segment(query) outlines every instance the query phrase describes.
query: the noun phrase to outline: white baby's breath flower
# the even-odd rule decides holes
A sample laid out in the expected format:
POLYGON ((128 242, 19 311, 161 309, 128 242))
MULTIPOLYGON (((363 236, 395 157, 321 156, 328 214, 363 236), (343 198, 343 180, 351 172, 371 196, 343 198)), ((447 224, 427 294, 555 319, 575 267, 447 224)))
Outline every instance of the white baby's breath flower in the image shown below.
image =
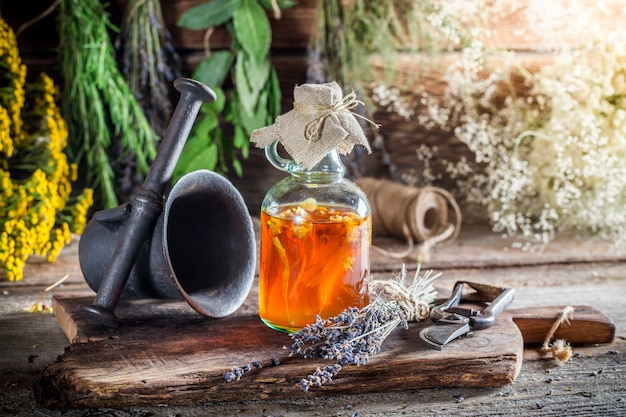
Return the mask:
POLYGON ((460 60, 452 66, 446 75, 449 85, 440 104, 430 102, 427 115, 434 126, 447 127, 454 121, 454 135, 474 152, 476 162, 483 164, 484 172, 477 172, 467 169, 467 161, 461 161, 455 166, 449 164, 447 169, 471 202, 481 203, 487 208, 494 230, 510 236, 518 236, 546 244, 558 233, 590 234, 619 243, 626 243, 626 212, 622 209, 626 203, 626 57, 626 40, 613 35, 561 53, 552 65, 546 66, 534 75, 524 74, 530 87, 529 96, 517 96, 513 90, 502 90, 502 86, 512 86, 512 65, 506 65, 485 75, 483 64, 490 55, 474 46, 465 51, 460 60), (505 97, 499 105, 498 99, 504 92, 505 97))

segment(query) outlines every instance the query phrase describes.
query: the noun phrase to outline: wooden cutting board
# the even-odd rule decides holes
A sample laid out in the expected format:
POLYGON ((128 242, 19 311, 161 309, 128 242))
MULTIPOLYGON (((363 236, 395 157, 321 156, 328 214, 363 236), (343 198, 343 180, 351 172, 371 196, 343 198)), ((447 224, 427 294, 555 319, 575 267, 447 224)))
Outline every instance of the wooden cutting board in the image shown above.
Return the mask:
MULTIPOLYGON (((518 328, 510 311, 504 313, 492 327, 455 341, 440 351, 429 348, 419 340, 418 331, 431 322, 412 323, 409 330, 398 329, 384 342, 382 351, 371 358, 367 366, 346 366, 332 382, 304 393, 298 386, 299 381, 317 368, 333 362, 288 357, 283 347, 291 342, 289 335, 269 329, 254 314, 238 315, 220 319, 204 318, 196 313, 184 302, 146 301, 120 304, 116 311, 124 320, 123 327, 113 331, 94 326, 82 320, 77 310, 78 305, 91 303, 92 298, 55 297, 53 306, 59 322, 72 343, 64 355, 45 369, 35 387, 36 397, 43 406, 64 408, 99 407, 121 407, 162 404, 181 405, 261 399, 290 398, 417 389, 429 387, 496 387, 512 382, 520 372, 524 344, 523 333, 531 338, 525 342, 540 342, 558 313, 558 307, 539 312, 540 321, 532 314, 517 312, 525 317, 518 328), (255 369, 238 381, 226 382, 225 375, 231 369, 257 360, 263 363, 263 369, 255 369), (274 357, 281 362, 277 367, 270 363, 274 357)), ((607 343, 613 339, 614 325, 599 312, 589 307, 579 308, 570 327, 578 329, 568 337, 582 337, 583 343, 607 343)))

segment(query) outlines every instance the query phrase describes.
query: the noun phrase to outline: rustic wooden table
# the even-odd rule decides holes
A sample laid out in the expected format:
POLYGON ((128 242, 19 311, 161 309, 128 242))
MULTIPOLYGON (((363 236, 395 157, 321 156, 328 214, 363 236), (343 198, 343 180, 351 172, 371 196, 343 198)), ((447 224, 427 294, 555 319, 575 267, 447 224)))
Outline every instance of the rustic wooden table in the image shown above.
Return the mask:
MULTIPOLYGON (((601 310, 616 323, 616 336, 613 343, 606 345, 576 347, 573 359, 560 366, 534 348, 526 348, 520 374, 513 383, 494 388, 428 388, 416 390, 399 390, 365 394, 356 389, 350 395, 312 396, 301 394, 292 398, 269 400, 247 395, 242 401, 175 406, 164 404, 120 408, 113 400, 98 409, 78 409, 60 410, 44 408, 34 400, 32 385, 38 382, 41 372, 63 354, 69 343, 56 318, 49 314, 33 314, 25 310, 38 300, 50 305, 52 296, 93 294, 84 283, 77 259, 77 243, 72 244, 55 263, 28 262, 25 280, 15 283, 0 281, 0 415, 15 416, 51 415, 56 416, 194 416, 217 415, 284 416, 471 416, 611 416, 626 415, 626 298, 626 249, 599 242, 582 242, 561 237, 540 252, 521 251, 512 247, 513 240, 503 239, 484 228, 465 226, 457 242, 435 249, 423 267, 444 273, 437 281, 437 287, 450 288, 458 279, 516 288, 516 297, 511 307, 518 308, 554 305, 591 305, 601 310), (62 286, 44 294, 44 289, 66 274, 70 276, 62 286)), ((402 262, 373 254, 372 268, 375 275, 385 277, 398 271, 402 262)), ((375 240, 376 244, 389 248, 401 248, 402 243, 392 240, 375 240)), ((257 292, 253 292, 245 308, 254 311, 257 292)))

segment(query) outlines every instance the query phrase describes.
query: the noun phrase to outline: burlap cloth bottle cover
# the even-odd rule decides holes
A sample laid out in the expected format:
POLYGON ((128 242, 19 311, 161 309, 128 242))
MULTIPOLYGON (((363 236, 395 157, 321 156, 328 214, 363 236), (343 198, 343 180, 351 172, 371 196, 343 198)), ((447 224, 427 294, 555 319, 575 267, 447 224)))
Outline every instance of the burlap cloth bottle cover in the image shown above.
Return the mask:
POLYGON ((274 141, 279 141, 295 162, 306 169, 312 168, 326 155, 336 147, 341 155, 348 155, 356 144, 362 145, 371 153, 370 147, 366 137, 352 110, 362 103, 356 99, 355 93, 344 96, 341 87, 335 82, 323 84, 305 84, 294 87, 294 109, 277 117, 275 123, 269 126, 253 131, 250 140, 259 148, 270 146, 274 141))
MULTIPOLYGON (((274 124, 254 131, 249 139, 259 148, 270 146, 276 141, 280 143, 298 165, 306 169, 312 168, 335 147, 341 155, 348 155, 356 144, 363 145, 370 154, 371 149, 362 128, 357 119, 358 116, 378 129, 379 125, 351 111, 363 103, 357 99, 354 92, 344 96, 341 87, 335 82, 321 84, 305 84, 294 87, 294 108, 285 114, 278 116, 274 124)), ((411 225, 424 223, 420 219, 416 222, 413 216, 420 214, 426 210, 413 210, 402 213, 392 210, 387 211, 383 207, 398 208, 398 202, 384 201, 376 201, 378 193, 368 195, 372 204, 374 218, 392 218, 394 223, 405 223, 398 236, 406 238, 409 245, 408 249, 399 253, 395 253, 374 248, 387 256, 425 258, 433 244, 456 238, 460 227, 461 217, 458 207, 451 196, 443 190, 439 190, 449 201, 455 212, 455 223, 445 223, 444 227, 419 234, 409 232, 411 225), (422 250, 413 250, 413 237, 423 236, 422 250)), ((378 230, 374 224, 374 231, 388 234, 390 230, 378 230)), ((447 211, 440 216, 447 218, 447 211)))

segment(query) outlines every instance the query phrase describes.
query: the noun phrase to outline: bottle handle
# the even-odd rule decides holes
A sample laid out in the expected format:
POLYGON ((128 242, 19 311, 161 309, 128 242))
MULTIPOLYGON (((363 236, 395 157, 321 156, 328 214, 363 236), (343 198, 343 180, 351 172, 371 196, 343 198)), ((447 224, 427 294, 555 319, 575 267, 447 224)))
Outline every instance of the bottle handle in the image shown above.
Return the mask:
POLYGON ((270 164, 279 170, 289 172, 294 165, 294 161, 286 158, 281 157, 278 153, 278 141, 274 141, 271 145, 265 148, 265 155, 270 164))

